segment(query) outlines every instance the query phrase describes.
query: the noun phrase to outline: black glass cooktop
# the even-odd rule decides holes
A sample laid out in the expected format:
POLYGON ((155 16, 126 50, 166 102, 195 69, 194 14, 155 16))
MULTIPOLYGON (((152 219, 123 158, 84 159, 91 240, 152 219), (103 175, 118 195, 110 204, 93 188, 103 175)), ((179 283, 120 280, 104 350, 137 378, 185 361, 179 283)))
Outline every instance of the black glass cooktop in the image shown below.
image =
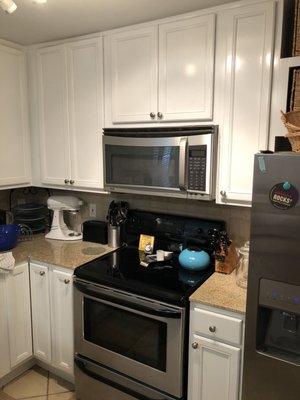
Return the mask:
POLYGON ((179 265, 178 258, 178 254, 174 254, 171 260, 162 262, 158 262, 152 263, 145 267, 140 264, 140 257, 144 256, 138 251, 137 246, 126 246, 114 252, 79 267, 75 271, 76 277, 84 280, 127 291, 143 296, 174 304, 186 304, 190 295, 214 272, 212 266, 203 271, 194 273, 186 271, 179 265))

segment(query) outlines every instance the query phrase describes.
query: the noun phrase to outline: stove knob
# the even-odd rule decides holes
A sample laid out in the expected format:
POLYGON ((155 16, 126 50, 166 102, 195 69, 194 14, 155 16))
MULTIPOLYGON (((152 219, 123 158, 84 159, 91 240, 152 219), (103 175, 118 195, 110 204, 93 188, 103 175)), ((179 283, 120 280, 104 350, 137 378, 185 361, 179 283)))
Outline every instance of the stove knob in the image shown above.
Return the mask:
POLYGON ((215 333, 216 331, 216 327, 215 326, 211 326, 210 325, 209 330, 211 333, 215 333))
POLYGON ((192 346, 193 349, 197 349, 198 347, 198 343, 197 342, 193 342, 192 345, 192 346))

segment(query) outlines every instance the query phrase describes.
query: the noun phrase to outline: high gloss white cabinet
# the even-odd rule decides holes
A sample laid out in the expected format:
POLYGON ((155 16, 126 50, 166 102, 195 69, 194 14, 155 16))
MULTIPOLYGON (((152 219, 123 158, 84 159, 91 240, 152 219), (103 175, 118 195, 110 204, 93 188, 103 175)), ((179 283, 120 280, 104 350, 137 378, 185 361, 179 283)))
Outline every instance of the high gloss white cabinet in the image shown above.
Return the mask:
POLYGON ((96 38, 55 46, 51 46, 37 50, 38 88, 38 108, 40 148, 41 182, 46 185, 57 185, 67 187, 99 189, 103 189, 102 154, 102 88, 103 78, 102 55, 102 38, 96 38))
POLYGON ((188 388, 188 400, 239 400, 241 391, 242 361, 244 322, 244 318, 239 314, 204 306, 196 303, 191 303, 190 322, 189 351, 188 388))
POLYGON ((28 118, 27 89, 27 84, 25 52, 1 45, 0 46, 0 108, 1 112, 0 135, 0 186, 28 185, 31 181, 30 174, 30 150, 28 118))
POLYGON ((192 337, 192 343, 196 348, 191 351, 190 362, 193 366, 190 370, 189 383, 189 400, 238 400, 239 390, 240 356, 241 351, 239 348, 199 336, 194 334, 192 337))
POLYGON ((72 280, 72 273, 65 270, 32 262, 30 265, 30 274, 32 313, 33 338, 34 356, 47 364, 64 372, 71 376, 73 373, 73 359, 74 355, 73 342, 73 303, 72 280))
POLYGON ((158 91, 159 95, 158 110, 162 116, 159 119, 166 121, 179 121, 208 120, 212 118, 213 91, 214 61, 215 41, 215 15, 211 14, 162 24, 159 25, 159 84, 158 91))
POLYGON ((34 356, 43 361, 51 364, 51 322, 50 299, 50 275, 48 267, 39 265, 31 262, 30 267, 31 300, 32 304, 32 317, 33 339, 33 344, 34 356))
POLYGON ((26 263, 15 266, 14 270, 7 275, 6 280, 7 313, 8 319, 9 348, 10 354, 10 363, 12 368, 24 361, 28 359, 32 356, 32 340, 31 317, 30 291, 29 282, 29 275, 28 264, 26 263))
POLYGON ((73 340, 74 342, 73 333, 73 298, 72 277, 72 273, 65 272, 54 269, 52 273, 51 282, 52 320, 52 348, 53 352, 52 365, 60 369, 69 374, 73 374, 73 365, 74 353, 73 340))
POLYGON ((10 362, 9 344, 8 325, 7 304, 6 293, 6 274, 0 272, 0 356, 0 379, 5 375, 10 372, 10 367, 11 369, 10 362))
POLYGON ((274 31, 275 11, 275 1, 264 1, 263 2, 223 11, 218 15, 217 57, 216 64, 220 67, 217 77, 217 87, 221 86, 220 95, 222 99, 220 107, 220 141, 218 175, 217 202, 223 204, 250 205, 252 196, 253 164, 255 153, 268 148, 269 121, 274 31))
POLYGON ((105 126, 127 123, 142 123, 188 121, 197 120, 210 120, 212 116, 214 62, 215 30, 215 14, 210 14, 177 20, 141 28, 134 27, 113 33, 109 33, 105 38, 104 46, 105 64, 105 126))

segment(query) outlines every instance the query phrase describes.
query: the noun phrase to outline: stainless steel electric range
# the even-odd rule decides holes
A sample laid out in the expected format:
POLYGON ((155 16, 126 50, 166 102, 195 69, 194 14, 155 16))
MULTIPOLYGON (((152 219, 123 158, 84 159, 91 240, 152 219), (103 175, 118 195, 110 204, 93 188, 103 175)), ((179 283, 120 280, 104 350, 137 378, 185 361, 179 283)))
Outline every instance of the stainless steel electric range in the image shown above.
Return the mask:
POLYGON ((214 271, 215 232, 225 230, 225 223, 221 221, 212 221, 137 211, 130 211, 126 225, 127 245, 110 254, 83 265, 75 270, 74 292, 75 340, 75 374, 77 397, 82 400, 157 400, 186 399, 187 348, 189 313, 189 297, 214 271), (178 257, 181 247, 190 243, 200 247, 210 253, 212 262, 208 269, 197 273, 188 273, 179 266, 178 257), (154 263, 147 267, 141 266, 138 248, 138 240, 141 233, 156 236, 155 248, 174 252, 173 258, 167 262, 154 263))

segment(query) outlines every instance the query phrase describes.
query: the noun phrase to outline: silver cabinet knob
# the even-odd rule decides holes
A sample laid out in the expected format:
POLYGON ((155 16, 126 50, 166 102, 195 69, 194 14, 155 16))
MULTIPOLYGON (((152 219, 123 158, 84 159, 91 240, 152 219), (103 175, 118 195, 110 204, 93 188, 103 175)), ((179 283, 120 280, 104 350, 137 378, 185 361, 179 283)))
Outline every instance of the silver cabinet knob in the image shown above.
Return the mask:
POLYGON ((151 111, 150 116, 153 120, 155 118, 155 114, 156 113, 152 112, 151 111))
POLYGON ((70 180, 70 184, 72 185, 76 182, 74 180, 70 180))
POLYGON ((226 195, 226 191, 222 191, 224 190, 220 191, 220 195, 223 197, 226 197, 227 193, 226 195))
POLYGON ((210 325, 209 330, 211 333, 215 333, 216 331, 216 327, 215 326, 211 326, 210 325))
POLYGON ((70 183, 70 180, 69 179, 65 179, 64 182, 66 184, 70 183))
POLYGON ((64 283, 67 284, 71 283, 70 282, 70 279, 64 279, 64 283))
POLYGON ((163 118, 163 114, 160 112, 158 112, 157 115, 159 119, 162 119, 163 118))
POLYGON ((193 342, 192 345, 192 346, 193 349, 197 349, 198 347, 198 343, 197 342, 193 342))
POLYGON ((45 271, 40 271, 39 274, 40 276, 44 276, 45 275, 45 271))

